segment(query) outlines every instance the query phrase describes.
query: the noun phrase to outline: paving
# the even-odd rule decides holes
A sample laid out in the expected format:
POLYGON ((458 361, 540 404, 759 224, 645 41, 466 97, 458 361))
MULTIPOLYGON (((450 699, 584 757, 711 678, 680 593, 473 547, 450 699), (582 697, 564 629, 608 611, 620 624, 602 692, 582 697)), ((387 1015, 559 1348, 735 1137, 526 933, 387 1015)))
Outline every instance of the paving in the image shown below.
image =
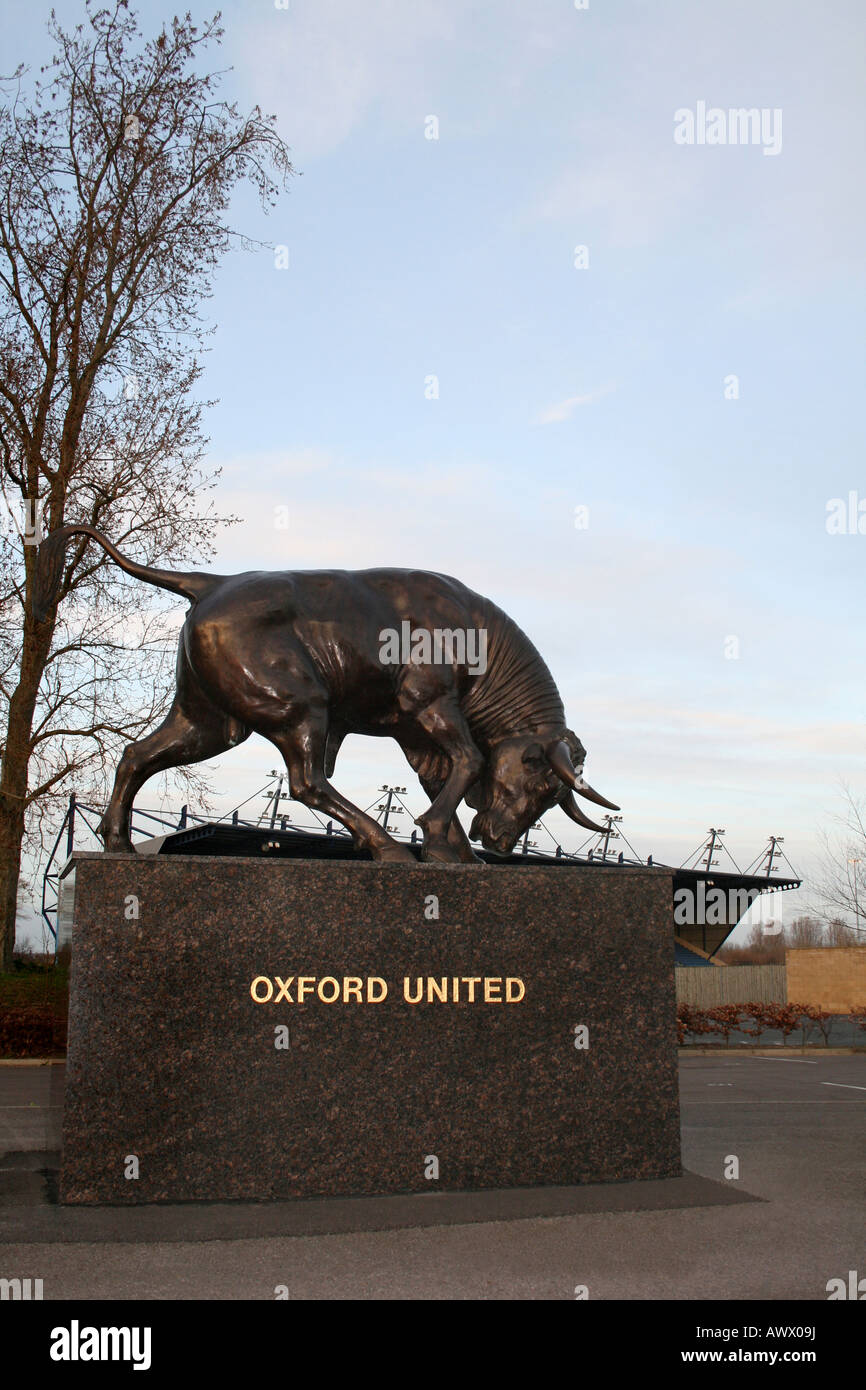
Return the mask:
POLYGON ((259 1204, 196 1204, 162 1207, 69 1209, 54 1204, 63 1080, 62 1066, 0 1066, 0 1197, 0 1277, 43 1278, 45 1299, 273 1299, 278 1288, 294 1299, 573 1299, 584 1286, 591 1299, 827 1300, 827 1281, 866 1271, 866 1056, 762 1057, 684 1057, 680 1063, 684 1177, 661 1182, 489 1193, 440 1193, 418 1196, 259 1204))

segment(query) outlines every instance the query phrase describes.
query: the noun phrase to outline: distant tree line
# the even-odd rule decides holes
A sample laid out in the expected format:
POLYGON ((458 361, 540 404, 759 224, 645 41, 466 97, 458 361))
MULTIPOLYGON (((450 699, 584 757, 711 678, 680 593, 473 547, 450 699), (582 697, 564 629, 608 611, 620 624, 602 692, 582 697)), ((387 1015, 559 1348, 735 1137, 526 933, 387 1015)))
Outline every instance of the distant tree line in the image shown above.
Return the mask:
POLYGON ((739 944, 722 946, 716 958, 729 965, 752 964, 784 964, 786 948, 850 946, 865 944, 863 935, 838 916, 826 922, 804 914, 785 926, 777 933, 771 933, 760 923, 753 924, 747 937, 739 944))

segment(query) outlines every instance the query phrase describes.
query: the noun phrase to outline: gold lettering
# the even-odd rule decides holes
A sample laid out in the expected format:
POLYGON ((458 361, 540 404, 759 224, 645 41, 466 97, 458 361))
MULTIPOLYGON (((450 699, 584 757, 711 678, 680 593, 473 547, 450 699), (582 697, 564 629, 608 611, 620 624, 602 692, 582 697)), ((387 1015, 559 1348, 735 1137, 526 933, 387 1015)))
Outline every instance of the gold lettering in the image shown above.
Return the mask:
MULTIPOLYGON (((382 1003, 389 995, 389 985, 383 977, 329 976, 273 977, 259 975, 251 981, 250 992, 253 1001, 260 1004, 283 1001, 302 1004, 311 995, 326 1004, 357 1002, 382 1003), (296 1001, 292 998, 290 987, 296 983, 296 1001)), ((521 977, 441 976, 405 976, 403 980, 403 997, 406 1003, 416 1005, 425 1002, 480 1002, 482 997, 485 1003, 518 1003, 526 997, 526 985, 521 977)))

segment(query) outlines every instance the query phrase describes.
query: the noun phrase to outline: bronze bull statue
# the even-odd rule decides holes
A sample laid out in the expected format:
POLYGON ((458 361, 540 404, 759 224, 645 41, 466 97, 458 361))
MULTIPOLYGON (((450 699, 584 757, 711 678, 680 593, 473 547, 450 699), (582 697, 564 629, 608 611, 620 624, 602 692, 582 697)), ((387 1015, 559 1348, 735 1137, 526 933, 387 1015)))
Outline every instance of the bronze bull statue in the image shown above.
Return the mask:
POLYGON ((138 564, 123 556, 102 533, 88 526, 66 526, 49 535, 39 546, 34 611, 40 622, 49 614, 60 587, 67 539, 80 533, 94 538, 127 573, 191 601, 178 647, 176 695, 167 718, 151 735, 125 748, 100 830, 106 850, 132 852, 129 818, 137 791, 155 773, 219 755, 256 732, 273 742, 286 762, 291 797, 341 822, 377 862, 416 862, 412 852, 335 789, 330 780, 341 741, 350 733, 394 737, 433 803, 417 822, 424 832, 423 855, 427 860, 478 862, 455 813, 462 799, 477 811, 469 834, 491 852, 508 856, 523 833, 555 804, 581 827, 601 829, 582 813, 573 792, 613 811, 618 809, 583 781, 585 749, 566 725, 562 701, 546 665, 523 631, 499 607, 448 576, 415 570, 249 572, 232 576, 166 571, 138 564))

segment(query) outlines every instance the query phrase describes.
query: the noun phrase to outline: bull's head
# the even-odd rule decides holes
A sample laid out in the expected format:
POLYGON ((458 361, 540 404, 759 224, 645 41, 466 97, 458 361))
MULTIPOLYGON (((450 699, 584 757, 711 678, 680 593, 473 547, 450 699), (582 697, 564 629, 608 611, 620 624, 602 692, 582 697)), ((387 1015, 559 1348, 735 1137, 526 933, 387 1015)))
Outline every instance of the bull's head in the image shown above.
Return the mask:
POLYGON ((470 838, 481 841, 485 849, 503 856, 510 855, 519 839, 541 815, 558 803, 573 821, 582 827, 596 831, 605 829, 583 815, 573 792, 614 812, 620 809, 596 792, 583 779, 585 751, 578 738, 568 729, 553 736, 519 735, 502 740, 493 747, 481 775, 466 794, 465 801, 478 812, 470 829, 470 838))

